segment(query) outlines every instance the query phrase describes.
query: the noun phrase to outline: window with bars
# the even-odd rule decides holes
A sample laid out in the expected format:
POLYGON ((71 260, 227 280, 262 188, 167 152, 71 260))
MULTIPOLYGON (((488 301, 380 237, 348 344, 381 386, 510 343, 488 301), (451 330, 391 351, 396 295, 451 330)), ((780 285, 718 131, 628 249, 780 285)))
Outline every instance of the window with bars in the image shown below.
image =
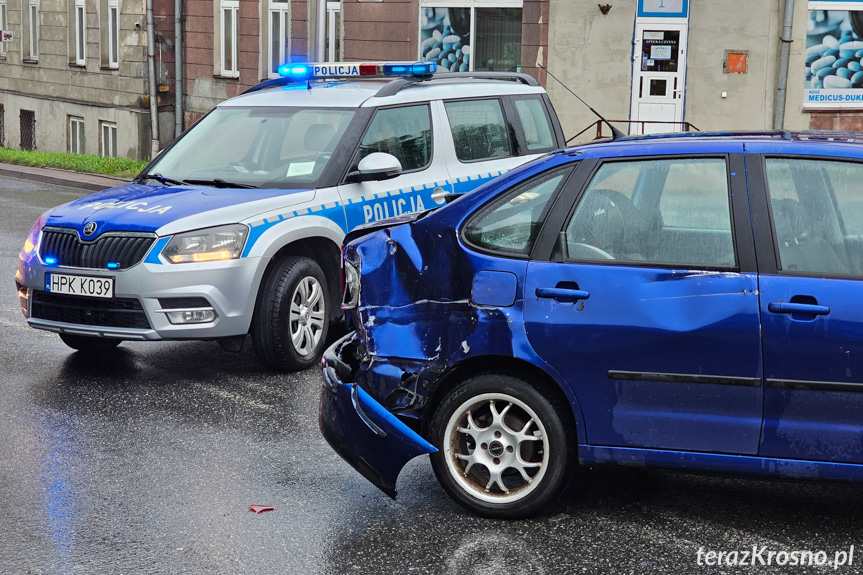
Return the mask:
POLYGON ((75 60, 76 64, 82 66, 86 65, 86 15, 85 0, 75 0, 74 20, 75 60))
POLYGON ((68 116, 68 152, 74 154, 85 154, 85 141, 84 136, 85 126, 84 119, 80 117, 68 116))
POLYGON ((105 122, 100 122, 101 134, 101 156, 116 157, 117 155, 117 126, 115 123, 105 122))
POLYGON ((0 102, 0 147, 5 147, 5 114, 4 105, 0 102))
POLYGON ((35 112, 28 110, 21 110, 19 117, 20 149, 25 150, 36 150, 36 139, 35 135, 36 127, 35 112))
POLYGON ((269 24, 268 77, 278 77, 278 66, 290 60, 290 3, 286 0, 269 0, 269 24))
POLYGON ((239 0, 220 0, 220 16, 219 20, 220 24, 220 74, 224 76, 239 77, 238 62, 238 20, 239 0))

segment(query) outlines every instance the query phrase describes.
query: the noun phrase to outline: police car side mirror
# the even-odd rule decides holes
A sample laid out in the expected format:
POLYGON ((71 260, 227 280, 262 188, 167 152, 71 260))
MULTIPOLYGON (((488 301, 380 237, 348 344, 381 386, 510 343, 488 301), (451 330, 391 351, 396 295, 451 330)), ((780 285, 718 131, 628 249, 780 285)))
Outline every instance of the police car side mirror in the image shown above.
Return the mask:
POLYGON ((402 171, 402 167, 400 161, 394 156, 388 153, 374 152, 363 158, 359 163, 356 171, 350 172, 347 176, 348 180, 353 182, 372 181, 389 179, 398 176, 402 171))

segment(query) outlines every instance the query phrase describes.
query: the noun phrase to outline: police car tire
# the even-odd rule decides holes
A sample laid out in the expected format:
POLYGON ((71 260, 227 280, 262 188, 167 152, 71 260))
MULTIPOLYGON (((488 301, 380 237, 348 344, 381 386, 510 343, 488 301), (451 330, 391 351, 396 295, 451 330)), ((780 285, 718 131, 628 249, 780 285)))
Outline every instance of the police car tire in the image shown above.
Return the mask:
POLYGON ((62 341, 69 347, 83 353, 98 353, 110 351, 117 347, 122 341, 121 339, 107 338, 66 334, 59 334, 62 341))
POLYGON ((251 333, 253 346, 259 361, 272 370, 282 372, 297 371, 308 368, 319 361, 325 347, 329 325, 329 306, 327 282, 320 266, 312 259, 299 256, 288 256, 274 263, 266 272, 257 298, 251 333), (322 287, 324 302, 324 320, 320 338, 313 352, 304 356, 299 354, 291 341, 290 324, 290 314, 291 300, 299 284, 307 278, 313 278, 322 287))
MULTIPOLYGON (((430 455, 433 469, 440 484, 460 505, 483 517, 514 519, 534 515, 559 496, 569 483, 572 463, 575 459, 575 435, 569 432, 570 426, 562 415, 564 409, 534 386, 521 378, 499 373, 487 373, 469 379, 452 390, 443 398, 433 413, 429 428, 430 442, 439 449, 430 455), (523 496, 513 485, 513 495, 509 496, 492 487, 492 493, 483 493, 483 483, 487 476, 472 478, 464 474, 462 466, 464 445, 459 446, 458 434, 465 423, 464 415, 471 409, 476 414, 478 427, 482 428, 489 420, 482 421, 484 405, 492 398, 498 406, 513 402, 512 410, 503 419, 519 427, 529 419, 535 419, 528 431, 541 429, 544 442, 540 439, 536 444, 544 447, 543 453, 532 451, 532 459, 541 458, 543 468, 540 478, 538 470, 533 476, 536 485, 525 484, 523 496)), ((504 431, 503 445, 513 445, 505 440, 516 437, 504 431)), ((490 454, 494 445, 490 441, 482 445, 490 454)), ((526 449, 533 450, 532 442, 528 442, 526 449)), ((481 448, 476 443, 474 454, 481 448)), ((521 452, 521 442, 516 448, 521 452)))

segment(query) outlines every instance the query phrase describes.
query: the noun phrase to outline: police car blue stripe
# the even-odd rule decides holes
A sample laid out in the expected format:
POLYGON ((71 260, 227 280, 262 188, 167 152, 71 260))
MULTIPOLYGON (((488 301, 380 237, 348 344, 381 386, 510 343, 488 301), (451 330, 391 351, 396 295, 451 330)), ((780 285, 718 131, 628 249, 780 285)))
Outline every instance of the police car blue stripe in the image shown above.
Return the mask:
POLYGON ((159 259, 159 255, 168 243, 172 237, 167 237, 159 238, 158 240, 151 249, 143 263, 156 264, 162 265, 164 263, 159 259))

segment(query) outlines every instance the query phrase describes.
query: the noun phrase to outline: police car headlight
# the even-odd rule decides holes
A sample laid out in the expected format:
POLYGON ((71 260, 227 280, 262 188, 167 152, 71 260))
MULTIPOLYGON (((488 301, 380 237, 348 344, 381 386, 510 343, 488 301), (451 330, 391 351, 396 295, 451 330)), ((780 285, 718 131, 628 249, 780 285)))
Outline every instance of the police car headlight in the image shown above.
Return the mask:
POLYGON ((246 225, 235 224, 199 230, 175 235, 165 247, 161 254, 172 263, 195 263, 230 260, 239 258, 245 243, 249 229, 246 225))
POLYGON ((29 261, 37 251, 42 227, 44 226, 52 210, 48 210, 41 215, 33 225, 25 241, 24 247, 19 254, 19 259, 22 261, 29 261))

